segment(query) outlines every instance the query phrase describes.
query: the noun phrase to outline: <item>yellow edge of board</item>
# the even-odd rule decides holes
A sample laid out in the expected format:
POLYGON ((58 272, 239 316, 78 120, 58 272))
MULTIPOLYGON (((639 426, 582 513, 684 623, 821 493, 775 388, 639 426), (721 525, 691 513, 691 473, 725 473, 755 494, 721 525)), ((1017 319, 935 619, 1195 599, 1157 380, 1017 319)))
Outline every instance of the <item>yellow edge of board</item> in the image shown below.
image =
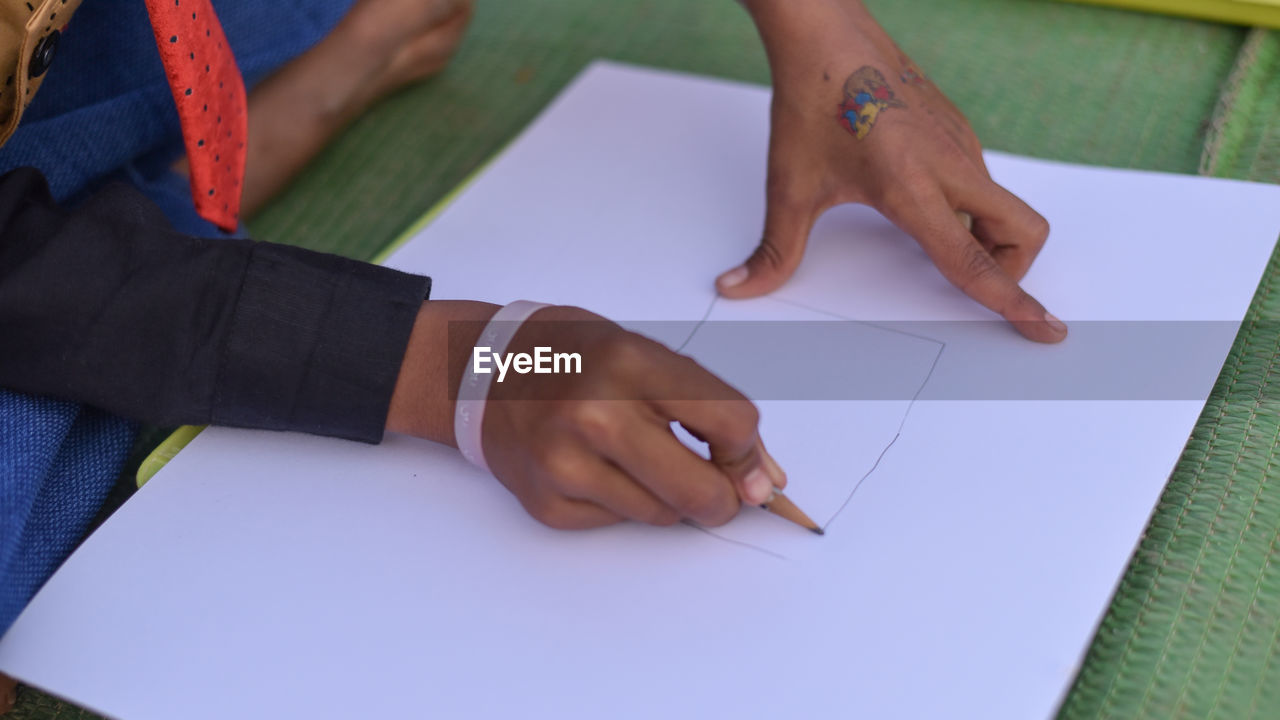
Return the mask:
POLYGON ((1070 2, 1108 6, 1141 11, 1178 15, 1235 24, 1280 28, 1280 0, 1064 0, 1070 2))
MULTIPOLYGON (((465 177, 463 181, 393 240, 370 261, 376 264, 382 265, 400 248, 447 209, 456 199, 463 192, 505 151, 505 147, 465 177)), ((143 460, 136 475, 136 485, 140 488, 151 479, 171 460, 208 426, 182 426, 175 431, 143 460)))

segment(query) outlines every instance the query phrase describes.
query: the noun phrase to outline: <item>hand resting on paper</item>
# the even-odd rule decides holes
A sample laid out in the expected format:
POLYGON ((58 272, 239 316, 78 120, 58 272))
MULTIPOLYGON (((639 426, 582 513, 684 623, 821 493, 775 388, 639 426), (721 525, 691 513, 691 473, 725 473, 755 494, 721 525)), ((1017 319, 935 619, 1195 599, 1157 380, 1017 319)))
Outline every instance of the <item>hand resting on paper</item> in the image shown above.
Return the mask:
MULTIPOLYGON (((581 355, 581 374, 507 374, 502 382, 491 383, 482 431, 484 456, 493 472, 535 518, 552 527, 568 529, 590 528, 628 520, 665 525, 687 518, 705 525, 720 525, 734 517, 743 502, 760 503, 786 484, 785 475, 765 450, 758 434, 758 411, 748 399, 690 359, 589 312, 573 307, 549 307, 535 313, 515 334, 506 353, 532 353, 537 346, 581 355), (710 445, 710 461, 685 448, 670 429, 673 420, 710 445)), ((457 388, 478 336, 498 307, 486 303, 431 300, 419 313, 388 415, 387 429, 455 445, 453 418, 457 388)))
POLYGON ((746 0, 768 52, 774 83, 768 168, 766 217, 762 241, 744 265, 725 272, 716 282, 725 297, 740 298, 762 295, 779 287, 798 269, 812 225, 825 210, 840 203, 863 203, 874 207, 917 240, 947 279, 975 300, 1006 318, 1028 339, 1055 343, 1066 337, 1067 327, 1018 286, 1048 237, 1049 223, 1032 208, 992 180, 983 161, 981 145, 963 115, 893 42, 859 0, 817 0, 801 3, 772 0, 746 0))

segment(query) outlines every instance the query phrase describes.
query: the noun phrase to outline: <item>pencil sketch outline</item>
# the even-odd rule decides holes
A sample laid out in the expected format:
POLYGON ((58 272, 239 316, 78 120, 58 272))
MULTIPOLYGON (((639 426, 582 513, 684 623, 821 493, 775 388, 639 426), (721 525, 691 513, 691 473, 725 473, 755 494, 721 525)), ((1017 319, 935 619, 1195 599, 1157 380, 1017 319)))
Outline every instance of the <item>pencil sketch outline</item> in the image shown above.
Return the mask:
MULTIPOLYGON (((867 479, 876 471, 887 454, 900 437, 914 406, 935 372, 947 345, 944 341, 873 322, 854 319, 781 296, 772 296, 772 300, 840 320, 854 323, 934 343, 939 347, 929 370, 909 401, 894 435, 879 453, 871 467, 855 482, 848 495, 832 516, 821 525, 824 533, 831 527, 849 505, 867 479)), ((712 529, 687 520, 685 524, 719 540, 781 560, 788 561, 789 557, 765 547, 723 535, 712 529)), ((720 298, 716 295, 711 301, 706 311, 682 343, 674 350, 681 353, 709 319, 720 298)))

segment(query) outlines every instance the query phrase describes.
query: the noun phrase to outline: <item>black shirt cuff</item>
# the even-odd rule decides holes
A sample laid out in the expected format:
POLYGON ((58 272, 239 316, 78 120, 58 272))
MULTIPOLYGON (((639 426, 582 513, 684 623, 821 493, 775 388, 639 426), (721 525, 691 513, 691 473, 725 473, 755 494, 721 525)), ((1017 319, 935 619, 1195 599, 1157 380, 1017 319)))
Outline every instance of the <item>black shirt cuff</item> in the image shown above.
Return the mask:
POLYGON ((297 252, 297 248, 259 243, 252 248, 219 367, 210 417, 213 424, 308 432, 370 442, 381 441, 391 397, 416 316, 430 289, 430 279, 330 255, 297 252))

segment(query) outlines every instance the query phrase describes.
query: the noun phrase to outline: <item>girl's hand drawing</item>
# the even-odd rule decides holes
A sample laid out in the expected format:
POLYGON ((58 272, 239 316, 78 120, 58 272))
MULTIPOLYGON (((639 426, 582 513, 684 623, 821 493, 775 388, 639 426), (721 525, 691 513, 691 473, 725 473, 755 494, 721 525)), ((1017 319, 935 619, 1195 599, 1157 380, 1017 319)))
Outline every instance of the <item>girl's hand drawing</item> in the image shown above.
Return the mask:
POLYGON ((1050 234, 1048 223, 1036 211, 990 179, 980 145, 966 119, 879 26, 859 0, 816 0, 799 4, 782 0, 746 0, 763 38, 772 69, 774 90, 767 190, 767 212, 762 242, 743 265, 723 273, 716 282, 721 295, 733 298, 760 296, 781 286, 797 269, 814 222, 827 208, 844 203, 870 204, 918 241, 946 278, 975 300, 1006 318, 1028 339, 1054 343, 1066 337, 1067 327, 1018 285, 1050 234))
MULTIPOLYGON (((536 348, 580 356, 580 373, 519 374, 509 371, 501 382, 492 377, 482 429, 484 455, 490 468, 532 516, 551 527, 569 529, 589 528, 628 520, 665 525, 688 519, 710 527, 727 523, 746 501, 758 505, 787 483, 784 473, 766 452, 758 434, 758 411, 748 399, 691 360, 597 315, 572 307, 548 307, 537 312, 516 333, 505 354, 534 353, 536 348), (673 421, 710 445, 710 461, 689 450, 672 432, 673 421)), ((431 301, 422 306, 388 416, 388 428, 455 445, 452 422, 457 388, 482 328, 498 308, 482 302, 431 301)))

